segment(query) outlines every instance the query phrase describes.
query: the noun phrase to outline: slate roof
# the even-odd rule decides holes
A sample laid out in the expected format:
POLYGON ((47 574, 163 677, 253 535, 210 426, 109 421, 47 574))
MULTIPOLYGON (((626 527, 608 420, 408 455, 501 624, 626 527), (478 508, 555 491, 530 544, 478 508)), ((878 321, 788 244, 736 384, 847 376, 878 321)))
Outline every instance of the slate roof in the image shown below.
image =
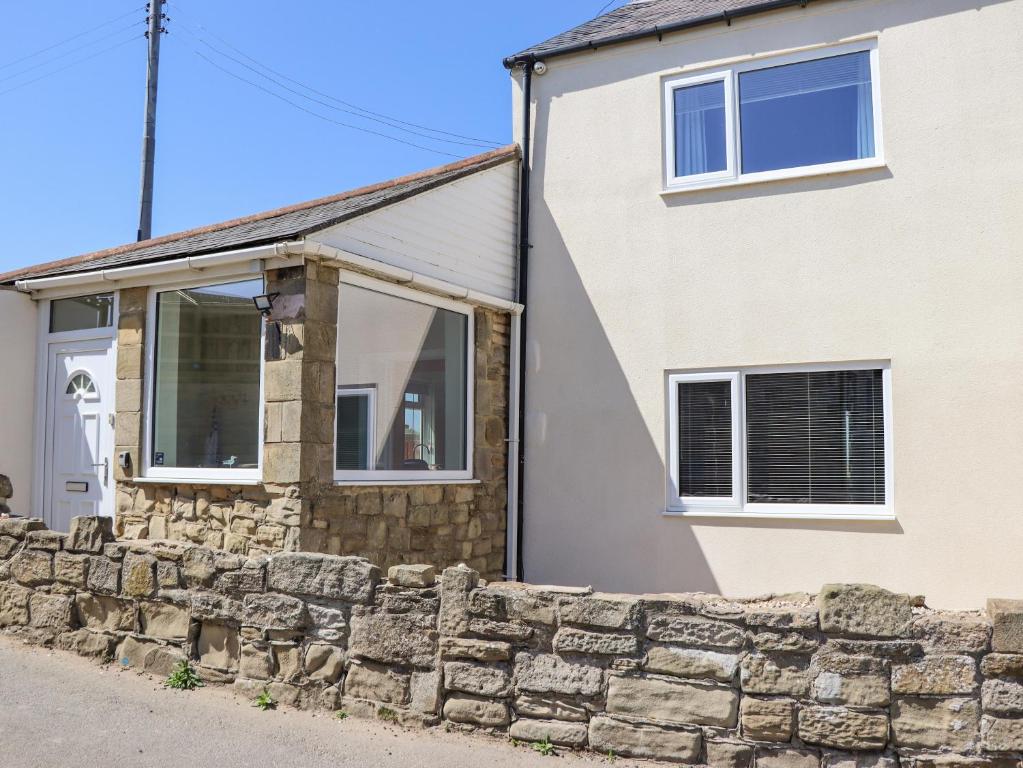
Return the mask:
POLYGON ((76 273, 155 262, 295 239, 367 213, 509 161, 518 156, 517 144, 505 147, 422 172, 330 196, 211 225, 21 269, 0 275, 0 285, 12 283, 17 280, 76 273))
POLYGON ((631 0, 624 5, 505 59, 504 64, 509 67, 516 61, 532 57, 543 58, 590 49, 602 45, 636 39, 678 29, 725 21, 729 18, 763 12, 793 5, 804 5, 812 0, 631 0))

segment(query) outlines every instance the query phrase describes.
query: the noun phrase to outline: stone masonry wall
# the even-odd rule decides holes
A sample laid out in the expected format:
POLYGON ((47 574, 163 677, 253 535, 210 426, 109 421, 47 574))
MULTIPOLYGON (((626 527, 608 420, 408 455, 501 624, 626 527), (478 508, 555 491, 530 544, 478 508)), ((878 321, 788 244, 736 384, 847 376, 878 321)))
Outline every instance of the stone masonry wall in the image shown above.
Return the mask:
POLYGON ((414 724, 480 729, 528 742, 543 741, 594 752, 724 768, 854 768, 1018 768, 1023 750, 1023 601, 991 600, 985 613, 936 611, 916 599, 867 585, 828 585, 817 593, 732 600, 706 594, 622 595, 508 583, 487 584, 465 565, 447 568, 438 582, 431 566, 394 566, 384 580, 380 570, 364 558, 290 552, 252 558, 182 542, 114 541, 108 518, 76 518, 68 535, 47 531, 38 519, 0 519, 0 626, 26 639, 166 675, 180 659, 190 659, 205 680, 230 684, 251 697, 266 688, 282 704, 337 709, 414 724))
POLYGON ((307 551, 364 556, 383 566, 425 561, 439 568, 465 561, 489 578, 498 578, 503 570, 505 536, 507 403, 510 327, 508 315, 479 307, 475 313, 476 404, 474 467, 476 482, 431 485, 339 486, 333 484, 334 394, 339 274, 337 268, 313 262, 267 272, 267 291, 280 293, 273 312, 283 329, 281 354, 266 356, 264 375, 263 481, 257 484, 135 483, 141 465, 146 287, 121 291, 117 358, 116 451, 127 451, 132 459, 127 472, 117 466, 116 534, 129 539, 169 539, 223 549, 236 554, 258 556, 280 551, 307 551))

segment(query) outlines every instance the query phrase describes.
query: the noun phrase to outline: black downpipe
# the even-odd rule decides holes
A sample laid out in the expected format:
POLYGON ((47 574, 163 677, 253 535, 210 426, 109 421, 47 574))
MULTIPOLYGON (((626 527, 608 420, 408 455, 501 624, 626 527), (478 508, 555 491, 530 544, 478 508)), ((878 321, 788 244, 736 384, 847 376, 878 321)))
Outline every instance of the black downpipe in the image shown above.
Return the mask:
POLYGON ((524 581, 523 533, 524 529, 525 428, 526 360, 526 334, 528 311, 528 270, 530 245, 529 240, 530 177, 531 145, 531 88, 534 58, 523 60, 522 143, 522 154, 520 170, 519 235, 519 255, 517 267, 517 303, 523 307, 520 320, 519 349, 519 369, 517 373, 519 381, 517 447, 517 513, 516 517, 517 531, 516 537, 517 545, 515 572, 517 581, 524 581))

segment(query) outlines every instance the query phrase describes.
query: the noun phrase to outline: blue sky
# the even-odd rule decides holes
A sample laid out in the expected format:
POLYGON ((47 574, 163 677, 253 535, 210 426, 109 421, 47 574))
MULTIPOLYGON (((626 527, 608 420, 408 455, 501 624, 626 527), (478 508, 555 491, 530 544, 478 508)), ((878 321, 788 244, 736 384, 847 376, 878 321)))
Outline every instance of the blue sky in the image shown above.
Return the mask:
MULTIPOLYGON (((242 77, 333 120, 352 123, 463 157, 486 148, 431 141, 307 100, 276 85, 253 70, 334 107, 347 108, 330 97, 404 121, 501 144, 510 142, 511 89, 501 58, 596 15, 605 0, 524 0, 511 4, 487 0, 364 2, 356 0, 248 0, 175 0, 167 5, 169 34, 162 41, 157 140, 154 236, 324 195, 444 163, 455 158, 391 141, 316 118, 214 67, 196 52, 242 77), (262 65, 327 95, 319 96, 258 66, 262 65)), ((132 241, 137 227, 139 164, 145 77, 144 0, 58 1, 54 3, 4 3, 0 9, 0 224, 5 234, 0 271, 132 241), (79 37, 37 55, 32 54, 84 32, 79 37)))

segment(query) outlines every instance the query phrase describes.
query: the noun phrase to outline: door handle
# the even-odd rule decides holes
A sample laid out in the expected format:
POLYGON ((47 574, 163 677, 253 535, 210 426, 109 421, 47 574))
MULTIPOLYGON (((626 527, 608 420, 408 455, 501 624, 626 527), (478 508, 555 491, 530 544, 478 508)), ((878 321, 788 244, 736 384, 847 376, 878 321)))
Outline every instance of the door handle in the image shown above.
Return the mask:
POLYGON ((109 470, 109 458, 105 458, 102 463, 95 463, 90 465, 93 467, 104 467, 103 482, 104 487, 108 484, 109 470))

